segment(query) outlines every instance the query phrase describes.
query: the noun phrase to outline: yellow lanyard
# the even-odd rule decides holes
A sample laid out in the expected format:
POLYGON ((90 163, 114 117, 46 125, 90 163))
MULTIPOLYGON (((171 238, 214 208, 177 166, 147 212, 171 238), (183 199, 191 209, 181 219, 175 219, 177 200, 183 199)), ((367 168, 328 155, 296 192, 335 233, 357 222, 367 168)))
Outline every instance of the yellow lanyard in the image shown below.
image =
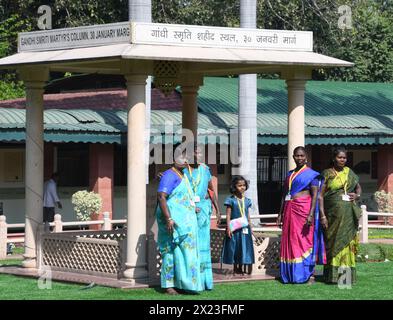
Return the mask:
POLYGON ((171 168, 172 170, 173 171, 178 175, 180 179, 183 179, 183 175, 174 167, 171 168))
POLYGON ((294 171, 292 172, 289 178, 288 187, 288 193, 289 195, 291 190, 292 184, 295 179, 300 173, 304 171, 304 169, 308 166, 304 165, 301 169, 296 172, 294 171))
POLYGON ((197 187, 199 183, 201 174, 199 169, 200 165, 199 165, 198 169, 194 169, 194 170, 198 170, 198 174, 196 180, 196 181, 194 184, 193 173, 191 170, 191 168, 188 164, 188 169, 190 176, 190 180, 191 180, 194 191, 194 194, 197 194, 197 187))
POLYGON ((239 198, 236 197, 240 212, 242 217, 246 216, 245 215, 245 197, 243 196, 241 200, 242 200, 242 206, 240 203, 239 198))
POLYGON ((339 179, 341 183, 344 188, 344 193, 346 196, 347 192, 347 185, 348 181, 347 181, 344 183, 343 181, 336 170, 335 169, 334 167, 333 170, 336 176, 339 179))
POLYGON ((183 180, 184 177, 185 183, 186 184, 190 197, 193 198, 194 196, 194 195, 191 189, 190 184, 190 183, 187 176, 185 174, 184 176, 182 175, 181 174, 176 168, 172 167, 172 170, 183 180))

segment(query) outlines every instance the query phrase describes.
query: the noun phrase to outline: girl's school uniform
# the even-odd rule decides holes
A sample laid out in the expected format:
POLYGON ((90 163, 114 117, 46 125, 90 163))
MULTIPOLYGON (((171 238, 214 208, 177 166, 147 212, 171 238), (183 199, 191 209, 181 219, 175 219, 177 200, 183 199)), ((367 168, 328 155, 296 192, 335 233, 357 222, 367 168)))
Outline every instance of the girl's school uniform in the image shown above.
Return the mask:
MULTIPOLYGON (((225 237, 222 254, 222 263, 227 264, 254 264, 254 252, 252 236, 250 226, 246 226, 248 227, 233 231, 231 239, 227 236, 225 237)), ((242 217, 241 216, 241 211, 239 205, 242 201, 233 195, 225 199, 224 205, 231 207, 231 215, 230 220, 242 217)), ((245 214, 248 220, 249 214, 249 209, 252 203, 250 198, 245 198, 244 200, 245 214)))

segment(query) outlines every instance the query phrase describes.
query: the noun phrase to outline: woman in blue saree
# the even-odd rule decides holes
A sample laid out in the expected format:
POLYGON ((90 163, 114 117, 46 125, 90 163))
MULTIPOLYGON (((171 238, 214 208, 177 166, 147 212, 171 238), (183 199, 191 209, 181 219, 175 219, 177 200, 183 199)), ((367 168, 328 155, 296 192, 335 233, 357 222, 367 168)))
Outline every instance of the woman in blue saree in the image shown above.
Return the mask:
POLYGON ((187 168, 183 169, 185 177, 186 175, 191 182, 192 192, 194 196, 193 201, 196 208, 198 227, 198 242, 200 266, 200 271, 201 281, 203 289, 211 290, 213 287, 213 277, 211 260, 210 239, 210 219, 212 212, 212 202, 216 210, 217 218, 219 221, 220 212, 215 195, 211 201, 208 191, 208 188, 213 190, 213 186, 211 180, 212 176, 209 167, 205 164, 200 162, 202 158, 202 153, 199 147, 197 145, 194 149, 194 160, 192 165, 189 164, 187 168))
POLYGON ((182 169, 186 166, 185 159, 181 156, 176 159, 175 166, 164 172, 161 178, 158 190, 158 205, 156 211, 156 215, 158 226, 158 246, 162 257, 161 276, 161 287, 165 289, 167 293, 173 295, 178 294, 177 289, 189 291, 199 291, 203 290, 200 273, 200 265, 198 247, 198 229, 195 208, 190 190, 190 182, 187 177, 183 175, 182 169))
POLYGON ((316 263, 325 263, 323 235, 320 225, 320 222, 324 225, 326 221, 320 221, 318 204, 317 200, 321 182, 320 174, 310 168, 306 165, 307 159, 304 147, 298 147, 294 149, 293 157, 296 164, 296 168, 288 172, 285 186, 286 191, 283 200, 278 220, 279 225, 282 221, 282 231, 280 261, 280 272, 282 283, 303 283, 308 281, 313 274, 316 263))

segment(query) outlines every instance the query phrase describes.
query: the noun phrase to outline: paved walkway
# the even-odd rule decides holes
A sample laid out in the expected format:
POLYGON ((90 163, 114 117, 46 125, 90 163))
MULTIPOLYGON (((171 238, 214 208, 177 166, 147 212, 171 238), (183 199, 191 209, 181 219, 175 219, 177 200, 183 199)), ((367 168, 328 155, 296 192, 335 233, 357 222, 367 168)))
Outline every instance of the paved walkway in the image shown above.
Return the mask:
POLYGON ((393 245, 393 239, 369 239, 369 243, 375 243, 388 244, 393 245))
MULTIPOLYGON (((18 260, 23 259, 23 255, 21 254, 10 254, 6 256, 3 260, 18 260)), ((0 259, 0 263, 1 265, 1 261, 0 259)))
MULTIPOLYGON (((159 286, 159 282, 152 282, 148 283, 138 282, 133 283, 129 281, 115 278, 96 276, 78 273, 52 271, 51 277, 54 280, 75 283, 88 284, 95 283, 93 284, 115 288, 128 289, 146 288, 159 286)), ((226 265, 223 265, 222 270, 220 264, 213 264, 213 269, 214 283, 240 282, 260 280, 273 280, 279 274, 275 272, 265 275, 240 276, 232 274, 232 266, 226 265)), ((19 266, 5 266, 0 268, 0 273, 5 274, 9 274, 28 277, 38 278, 44 275, 36 269, 26 269, 19 266)))

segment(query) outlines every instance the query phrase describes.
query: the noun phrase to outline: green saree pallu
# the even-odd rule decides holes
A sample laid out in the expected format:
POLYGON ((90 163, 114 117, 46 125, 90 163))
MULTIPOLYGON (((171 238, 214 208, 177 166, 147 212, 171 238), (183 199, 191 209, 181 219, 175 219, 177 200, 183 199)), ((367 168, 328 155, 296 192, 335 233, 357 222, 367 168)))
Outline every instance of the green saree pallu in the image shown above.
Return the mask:
POLYGON ((338 172, 333 169, 327 169, 322 173, 325 179, 326 189, 324 196, 324 204, 325 212, 328 222, 328 228, 325 232, 327 263, 324 268, 324 273, 325 281, 331 283, 337 283, 342 275, 347 283, 349 278, 352 284, 356 281, 356 276, 355 261, 358 244, 358 238, 357 234, 361 210, 357 204, 353 201, 347 201, 343 200, 344 193, 354 193, 359 180, 358 176, 348 167, 344 167, 342 171, 338 172))

